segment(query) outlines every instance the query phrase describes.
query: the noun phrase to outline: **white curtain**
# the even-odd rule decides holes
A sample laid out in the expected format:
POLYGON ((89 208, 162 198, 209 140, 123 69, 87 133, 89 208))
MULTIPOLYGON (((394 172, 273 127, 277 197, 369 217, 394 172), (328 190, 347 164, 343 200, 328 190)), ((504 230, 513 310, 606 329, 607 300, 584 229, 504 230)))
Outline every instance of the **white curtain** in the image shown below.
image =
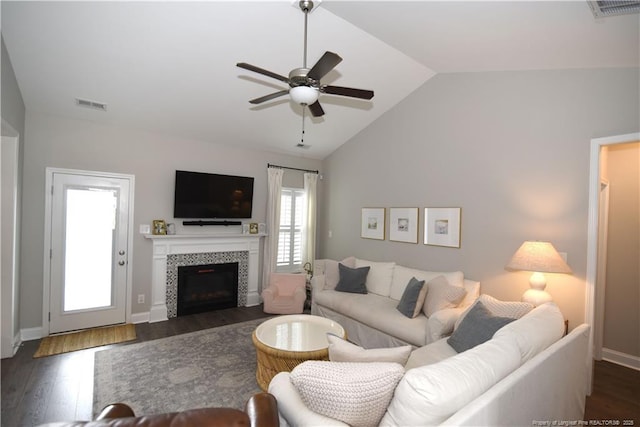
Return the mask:
POLYGON ((276 270, 276 265, 278 246, 280 223, 281 195, 282 188, 283 170, 279 168, 268 168, 268 191, 267 202, 266 225, 268 234, 265 238, 264 248, 262 281, 259 288, 259 293, 261 293, 264 286, 268 284, 271 273, 276 270))
POLYGON ((317 196, 317 185, 318 173, 304 173, 304 190, 306 203, 306 207, 304 213, 303 234, 302 239, 303 244, 302 253, 302 260, 303 266, 308 262, 312 268, 315 257, 316 238, 317 196))

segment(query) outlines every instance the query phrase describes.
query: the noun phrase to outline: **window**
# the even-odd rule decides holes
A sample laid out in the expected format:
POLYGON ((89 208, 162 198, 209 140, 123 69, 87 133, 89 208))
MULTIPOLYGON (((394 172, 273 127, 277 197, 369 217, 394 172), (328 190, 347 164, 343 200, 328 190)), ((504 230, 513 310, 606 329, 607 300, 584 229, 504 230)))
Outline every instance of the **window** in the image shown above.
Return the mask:
POLYGON ((304 204, 305 197, 303 189, 289 188, 282 188, 281 199, 280 224, 278 245, 277 268, 278 271, 294 271, 301 269, 302 259, 302 232, 304 204))

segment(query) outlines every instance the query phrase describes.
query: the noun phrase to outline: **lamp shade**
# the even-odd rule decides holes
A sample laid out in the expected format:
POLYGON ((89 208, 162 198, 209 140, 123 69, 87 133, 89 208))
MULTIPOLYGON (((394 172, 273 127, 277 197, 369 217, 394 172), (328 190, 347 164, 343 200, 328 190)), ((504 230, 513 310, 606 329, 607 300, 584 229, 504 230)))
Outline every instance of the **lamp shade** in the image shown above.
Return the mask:
POLYGON ((555 249, 552 244, 548 242, 530 241, 526 241, 519 248, 508 263, 505 268, 511 270, 523 270, 536 272, 559 273, 572 273, 571 269, 555 249))
POLYGON ((300 104, 310 105, 316 102, 319 96, 318 90, 312 87, 306 86, 297 86, 289 89, 289 94, 291 98, 295 103, 300 104))

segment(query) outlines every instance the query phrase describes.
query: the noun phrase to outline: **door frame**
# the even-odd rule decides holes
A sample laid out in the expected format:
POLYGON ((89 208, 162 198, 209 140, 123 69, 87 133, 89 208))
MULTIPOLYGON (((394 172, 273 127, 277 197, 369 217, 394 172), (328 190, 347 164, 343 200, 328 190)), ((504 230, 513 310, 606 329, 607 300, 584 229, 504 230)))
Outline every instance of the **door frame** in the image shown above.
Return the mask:
MULTIPOLYGON (((0 358, 14 357, 21 343, 18 314, 19 298, 19 259, 20 203, 21 193, 20 174, 21 170, 20 159, 20 134, 2 118, 2 139, 10 145, 9 149, 14 168, 10 170, 12 186, 10 198, 12 205, 10 206, 11 212, 11 230, 3 230, 12 234, 10 236, 0 233, 5 244, 9 238, 10 244, 9 253, 5 253, 0 247, 0 256, 3 260, 0 264, 0 276, 4 277, 1 282, 2 308, 1 306, 2 319, 0 351, 0 358), (3 265, 9 271, 3 271, 3 265)), ((2 194, 3 205, 6 201, 6 195, 2 194)), ((0 166, 2 176, 7 172, 0 166)), ((7 217, 1 220, 6 221, 7 217)))
POLYGON ((594 332, 596 305, 596 290, 598 255, 598 240, 599 202, 601 171, 600 159, 602 146, 621 144, 640 141, 640 132, 621 135, 591 139, 590 154, 588 219, 587 244, 586 285, 585 300, 585 310, 584 317, 586 322, 591 326, 590 330, 589 343, 587 354, 587 363, 592 368, 588 370, 588 390, 590 396, 592 388, 594 351, 594 332))
POLYGON ((603 346, 605 302, 607 257, 608 245, 608 228, 610 182, 602 177, 600 183, 598 219, 598 259, 596 269, 595 294, 595 310, 593 327, 594 333, 594 360, 602 360, 602 350, 603 346))
MULTIPOLYGON (((133 265, 132 261, 133 257, 133 232, 135 176, 130 174, 123 174, 106 172, 46 167, 46 174, 45 199, 45 225, 43 261, 44 259, 43 280, 42 334, 47 337, 50 333, 49 311, 50 307, 51 265, 50 251, 51 247, 52 215, 52 201, 53 175, 57 173, 75 175, 83 175, 97 177, 125 179, 129 181, 129 188, 128 210, 127 215, 129 219, 129 226, 127 236, 127 250, 129 262, 129 267, 133 265)), ((132 268, 127 268, 125 298, 125 319, 126 323, 131 323, 132 295, 132 268)))

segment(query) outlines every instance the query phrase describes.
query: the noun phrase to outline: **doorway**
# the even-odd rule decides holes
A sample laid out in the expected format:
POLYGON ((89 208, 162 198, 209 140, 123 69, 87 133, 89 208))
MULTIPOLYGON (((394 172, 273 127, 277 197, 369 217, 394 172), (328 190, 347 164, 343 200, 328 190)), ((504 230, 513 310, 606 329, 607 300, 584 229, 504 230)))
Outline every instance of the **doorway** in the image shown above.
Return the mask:
MULTIPOLYGON (((640 141, 640 133, 635 133, 616 136, 592 139, 590 152, 589 195, 587 261, 585 303, 585 320, 592 326, 587 361, 592 367, 594 358, 594 327, 598 327, 596 322, 600 320, 596 314, 599 298, 597 285, 598 273, 598 263, 599 251, 598 251, 600 212, 601 206, 600 202, 601 190, 601 157, 602 147, 640 141)), ((588 381, 590 390, 592 385, 592 370, 589 370, 589 376, 588 381)))
POLYGON ((50 334, 123 323, 130 319, 131 270, 129 265, 132 243, 131 227, 133 216, 133 176, 107 173, 47 168, 47 190, 45 236, 45 293, 44 318, 45 330, 50 334))

